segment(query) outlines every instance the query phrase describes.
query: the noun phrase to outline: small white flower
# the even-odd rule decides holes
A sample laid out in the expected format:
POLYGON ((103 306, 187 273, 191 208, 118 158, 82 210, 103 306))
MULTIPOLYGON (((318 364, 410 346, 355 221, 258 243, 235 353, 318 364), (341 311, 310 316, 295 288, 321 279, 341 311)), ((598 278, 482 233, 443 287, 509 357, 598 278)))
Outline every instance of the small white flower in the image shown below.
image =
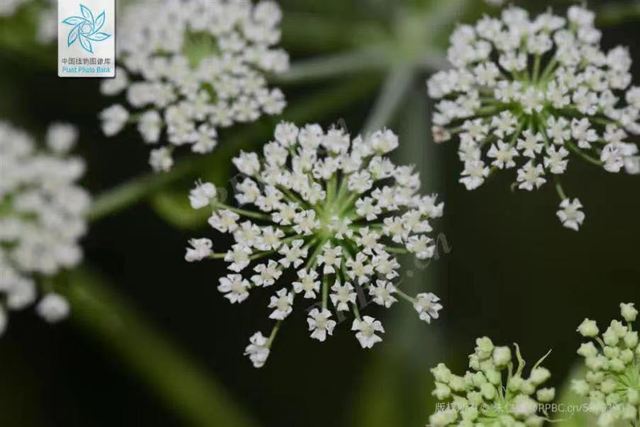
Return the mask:
POLYGON ((397 299, 392 295, 397 291, 394 285, 390 283, 383 280, 377 280, 375 286, 370 286, 369 291, 370 295, 374 297, 373 299, 374 303, 385 307, 390 308, 393 303, 397 302, 397 299))
POLYGON ((437 296, 431 293, 422 293, 417 295, 414 304, 414 309, 418 312, 420 319, 430 324, 431 319, 439 319, 439 311, 444 307, 437 302, 441 300, 437 296))
POLYGON ((497 145, 492 145, 491 149, 488 152, 488 157, 496 159, 491 164, 501 169, 505 168, 509 169, 515 167, 516 165, 514 158, 518 156, 518 151, 510 145, 501 140, 497 142, 497 145))
POLYGON ((171 150, 167 148, 160 148, 151 151, 149 161, 150 166, 152 167, 154 171, 160 172, 161 171, 166 172, 172 169, 174 163, 171 150))
POLYGON ((270 301, 269 308, 273 308, 274 310, 269 317, 272 319, 280 320, 284 320, 292 311, 293 299, 293 293, 289 293, 286 289, 282 289, 277 291, 276 295, 271 297, 270 301))
POLYGON ((46 295, 41 299, 36 308, 38 315, 50 323, 56 323, 67 318, 70 312, 70 307, 69 303, 65 298, 57 294, 51 293, 46 295))
POLYGON ((256 332, 250 339, 250 344, 247 346, 244 354, 248 356, 253 364, 254 368, 259 368, 263 367, 267 360, 270 353, 269 343, 267 338, 263 336, 261 332, 256 332))
POLYGON ((192 239, 188 242, 193 248, 188 248, 185 256, 185 260, 189 262, 193 262, 200 261, 208 257, 213 253, 211 248, 213 244, 210 239, 203 238, 201 239, 192 239))
POLYGON ((546 151, 547 156, 544 159, 544 165, 551 173, 556 174, 563 174, 566 170, 568 162, 565 158, 570 154, 563 146, 558 149, 554 146, 549 146, 546 151))
POLYGON ((364 316, 361 321, 360 319, 354 319, 352 326, 352 330, 357 331, 356 337, 363 348, 372 348, 377 343, 382 341, 379 335, 376 335, 376 332, 384 333, 385 332, 381 322, 369 316, 364 316))
POLYGON ((225 296, 232 304, 241 303, 248 298, 249 294, 248 290, 251 284, 247 280, 243 279, 241 275, 237 274, 231 274, 226 277, 219 278, 220 285, 218 287, 218 291, 225 294, 225 296))
POLYGON ((581 211, 582 205, 578 199, 571 200, 569 199, 564 199, 560 205, 560 209, 557 213, 557 215, 560 220, 565 227, 578 231, 583 222, 585 218, 585 214, 581 211))
POLYGON ((312 332, 311 337, 322 342, 326 340, 327 334, 332 335, 336 322, 330 319, 332 315, 330 311, 326 309, 320 311, 316 308, 311 311, 307 320, 309 327, 309 331, 312 332))
POLYGON ((530 160, 524 167, 518 170, 518 175, 517 179, 520 184, 518 188, 531 191, 535 188, 539 188, 547 181, 542 177, 544 174, 544 170, 542 165, 534 165, 530 160))
POLYGON ((323 254, 318 256, 318 265, 324 265, 323 274, 335 273, 335 267, 340 267, 342 260, 342 247, 340 246, 332 247, 331 243, 327 243, 323 248, 323 254))
POLYGON ((304 292, 304 298, 316 298, 316 293, 320 291, 320 281, 316 280, 318 277, 318 273, 314 270, 308 271, 303 269, 298 271, 297 273, 299 281, 293 282, 293 286, 296 293, 300 293, 304 292))
POLYGON ((46 141, 47 145, 53 152, 61 154, 68 153, 76 143, 78 139, 78 130, 73 125, 58 123, 50 126, 47 132, 46 141))
POLYGON ((216 189, 214 185, 210 183, 205 183, 197 182, 195 188, 190 191, 189 198, 190 203, 192 208, 197 210, 209 205, 214 198, 216 197, 217 193, 216 189))
POLYGON ((259 274, 252 276, 251 281, 257 286, 267 287, 272 286, 275 282, 282 274, 282 272, 279 267, 278 263, 270 259, 267 264, 260 264, 255 267, 254 271, 259 274))
POLYGON ((102 122, 102 129, 106 136, 113 136, 121 131, 124 127, 129 119, 129 113, 122 105, 114 105, 103 111, 100 115, 102 122))
POLYGON ((339 281, 335 281, 337 282, 330 288, 334 292, 330 296, 332 302, 336 308, 337 311, 349 311, 349 303, 355 304, 357 295, 354 290, 353 286, 349 283, 345 283, 343 286, 339 281))

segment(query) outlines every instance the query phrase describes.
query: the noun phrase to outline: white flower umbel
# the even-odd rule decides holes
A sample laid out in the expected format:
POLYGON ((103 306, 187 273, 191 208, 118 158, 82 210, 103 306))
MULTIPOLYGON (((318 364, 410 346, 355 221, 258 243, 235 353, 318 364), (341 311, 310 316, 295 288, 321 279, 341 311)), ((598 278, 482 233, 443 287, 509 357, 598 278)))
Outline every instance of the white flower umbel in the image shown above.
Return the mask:
POLYGON ((617 47, 605 53, 600 48, 601 33, 593 26, 595 14, 579 6, 571 6, 565 18, 548 12, 531 19, 525 10, 513 7, 504 10, 499 18, 484 17, 475 26, 461 25, 452 36, 448 57, 454 68, 434 75, 428 82, 428 91, 431 98, 438 100, 433 117, 433 135, 437 143, 457 137, 460 143, 459 155, 464 167, 460 181, 470 190, 478 188, 497 170, 517 169, 517 187, 531 192, 552 180, 563 203, 558 216, 566 227, 577 230, 584 220, 584 214, 576 210, 582 207, 577 200, 569 201, 562 188, 560 178, 567 170, 570 159, 579 158, 611 172, 639 173, 640 166, 637 146, 629 141, 629 135, 640 135, 640 87, 631 87, 631 59, 626 48, 617 47))
MULTIPOLYGON (((433 258, 435 243, 428 235, 432 230, 430 221, 443 215, 443 204, 437 202, 437 196, 419 195, 420 179, 412 166, 397 166, 387 157, 398 145, 398 137, 388 129, 353 139, 341 129, 323 130, 319 125, 308 125, 301 129, 291 123, 281 123, 276 128, 274 141, 265 145, 262 153, 242 153, 233 160, 241 175, 236 186, 235 199, 240 208, 223 202, 212 184, 198 182, 189 197, 193 209, 212 208, 209 224, 219 232, 231 234, 235 242, 228 251, 216 251, 210 239, 192 239, 185 260, 223 259, 228 263, 229 275, 220 279, 220 290, 232 303, 243 302, 255 288, 274 287, 274 293, 269 302, 270 317, 278 322, 274 332, 293 309, 294 300, 308 299, 304 309, 316 304, 307 317, 312 338, 322 341, 332 334, 339 313, 353 311, 355 319, 353 329, 361 346, 369 348, 379 341, 384 330, 380 322, 369 316, 360 317, 359 302, 368 295, 380 306, 389 307, 400 298, 412 303, 422 320, 429 322, 442 308, 435 295, 423 293, 411 298, 391 283, 400 276, 397 255, 412 254, 421 261, 433 258)), ((263 346, 269 349, 275 336, 275 331, 263 346)))
POLYGON ((39 147, 29 135, 0 120, 0 334, 4 328, 8 311, 25 309, 35 303, 40 293, 44 296, 35 309, 47 322, 56 322, 68 316, 69 306, 63 297, 53 292, 57 273, 75 266, 82 260, 82 250, 78 243, 86 229, 86 216, 90 203, 89 194, 76 183, 83 174, 85 167, 82 160, 67 155, 77 140, 77 131, 72 126, 60 124, 51 126, 46 136, 46 147, 39 147))
POLYGON ((109 136, 117 135, 129 122, 135 124, 145 142, 154 146, 149 163, 157 171, 168 171, 173 165, 172 153, 177 146, 188 145, 194 153, 210 153, 218 145, 218 130, 239 123, 253 122, 263 115, 279 115, 285 107, 284 94, 278 89, 268 89, 267 75, 285 72, 289 66, 288 56, 285 51, 274 47, 280 40, 281 9, 274 1, 262 1, 254 5, 250 0, 185 0, 178 2, 171 0, 149 0, 125 9, 118 33, 118 67, 116 78, 103 80, 102 91, 103 95, 120 97, 119 103, 101 113, 103 132, 109 136))
POLYGON ((577 330, 581 335, 591 339, 579 347, 578 354, 585 358, 586 374, 584 378, 573 381, 572 388, 574 392, 589 399, 589 412, 597 418, 597 426, 606 427, 623 424, 635 427, 640 426, 640 346, 638 340, 638 331, 634 329, 633 324, 636 320, 638 312, 633 303, 620 305, 623 321, 614 320, 603 334, 599 335, 599 329, 594 321, 586 319, 577 330))
POLYGON ((502 426, 506 427, 529 426, 541 426, 548 416, 541 404, 552 402, 555 397, 555 390, 551 388, 540 388, 550 377, 550 371, 540 366, 547 356, 540 359, 532 368, 528 377, 524 376, 525 363, 520 353, 519 347, 515 344, 515 363, 512 351, 509 347, 496 347, 489 338, 485 337, 476 340, 475 352, 469 356, 469 370, 462 376, 455 375, 442 363, 431 371, 435 378, 435 388, 432 394, 440 401, 448 403, 446 411, 439 411, 430 417, 430 427, 455 426, 502 426))

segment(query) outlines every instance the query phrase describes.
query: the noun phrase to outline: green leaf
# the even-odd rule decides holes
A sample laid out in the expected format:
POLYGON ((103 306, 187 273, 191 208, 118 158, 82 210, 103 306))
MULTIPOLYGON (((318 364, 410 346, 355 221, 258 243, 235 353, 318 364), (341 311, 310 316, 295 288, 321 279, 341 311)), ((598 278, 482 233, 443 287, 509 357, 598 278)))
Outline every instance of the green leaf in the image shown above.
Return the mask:
POLYGON ((167 190, 154 195, 151 200, 151 205, 156 211, 158 215, 173 226, 179 229, 195 229, 199 228, 207 221, 210 211, 206 209, 194 210, 190 205, 185 191, 177 191, 167 190))

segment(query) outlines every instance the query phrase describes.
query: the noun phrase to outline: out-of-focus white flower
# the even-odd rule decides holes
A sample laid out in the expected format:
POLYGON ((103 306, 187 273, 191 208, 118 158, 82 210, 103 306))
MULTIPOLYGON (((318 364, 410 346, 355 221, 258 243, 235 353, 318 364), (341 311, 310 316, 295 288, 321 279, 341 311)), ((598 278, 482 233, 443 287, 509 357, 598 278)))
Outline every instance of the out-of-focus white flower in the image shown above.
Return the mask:
POLYGON ((546 355, 535 364, 528 377, 524 374, 525 362, 520 353, 519 347, 515 344, 515 359, 509 347, 494 346, 488 337, 476 339, 475 352, 469 356, 469 370, 462 376, 456 375, 442 363, 431 370, 436 382, 433 394, 438 400, 446 403, 447 410, 439 410, 430 417, 430 426, 437 426, 540 426, 548 416, 541 404, 550 402, 555 397, 555 390, 551 388, 538 388, 549 379, 550 374, 548 370, 539 366, 544 360, 546 355))
POLYGON ((245 351, 245 355, 249 356, 255 368, 261 368, 266 362, 268 358, 270 351, 268 344, 268 339, 259 332, 256 332, 250 339, 250 343, 247 347, 245 351))
MULTIPOLYGON (((309 329, 313 338, 323 341, 331 334, 336 323, 331 317, 333 312, 353 311, 356 321, 354 327, 359 341, 366 349, 379 341, 383 325, 367 316, 360 318, 358 296, 371 295, 376 304, 389 307, 400 297, 410 302, 424 322, 436 319, 442 306, 434 294, 406 295, 390 282, 399 276, 397 254, 413 254, 420 260, 433 258, 435 245, 429 234, 432 230, 430 221, 443 216, 443 204, 437 202, 437 196, 419 195, 420 179, 413 167, 397 166, 387 157, 398 145, 398 138, 388 129, 353 139, 342 130, 333 128, 326 131, 316 124, 300 128, 290 123, 282 123, 276 127, 274 141, 265 145, 261 154, 243 152, 232 161, 243 175, 237 183, 235 199, 243 208, 231 206, 222 201, 212 184, 198 182, 189 197, 193 209, 212 208, 209 224, 219 232, 231 234, 235 242, 227 252, 214 252, 206 239, 191 240, 187 253, 188 262, 208 258, 225 259, 232 274, 222 279, 219 289, 233 303, 245 301, 253 288, 274 286, 283 277, 292 277, 294 282, 281 287, 270 300, 271 318, 277 319, 276 332, 281 321, 290 314, 295 298, 318 299, 318 307, 309 313, 309 329), (250 282, 242 277, 243 271, 250 271, 250 282)), ((275 332, 266 345, 270 348, 275 332)))
POLYGON ((19 8, 24 4, 32 0, 3 0, 0 4, 0 17, 6 17, 11 16, 16 13, 19 8))
MULTIPOLYGON (((494 171, 516 167, 518 188, 530 191, 542 187, 547 181, 545 175, 552 174, 561 199, 567 199, 559 178, 567 171, 570 158, 580 158, 614 173, 624 170, 630 173, 640 173, 637 145, 627 141, 629 134, 640 135, 640 88, 631 86, 631 59, 627 49, 618 47, 604 53, 600 47, 601 33, 594 26, 595 14, 579 6, 571 6, 565 18, 547 12, 532 19, 524 9, 512 7, 503 10, 500 18, 484 17, 475 26, 462 25, 452 34, 448 57, 455 69, 438 72, 428 82, 428 94, 437 101, 433 118, 433 138, 439 143, 457 136, 460 141, 459 157, 464 166, 460 181, 470 190, 478 189, 494 171)), ((575 222, 567 222, 560 217, 564 224, 576 229, 575 222)))
POLYGON ((122 96, 126 106, 112 107, 101 114, 104 133, 108 136, 116 135, 130 122, 136 123, 144 141, 152 145, 166 140, 168 145, 151 153, 150 165, 157 171, 168 171, 173 165, 171 157, 176 146, 188 145, 194 153, 209 153, 218 145, 218 128, 225 128, 237 123, 253 122, 263 115, 280 115, 286 104, 283 93, 278 89, 268 89, 266 74, 285 72, 289 66, 288 54, 283 50, 275 48, 280 39, 281 10, 274 1, 261 1, 254 5, 250 0, 185 0, 178 2, 171 0, 148 0, 127 8, 119 25, 117 79, 104 79, 102 93, 108 96, 122 96))
POLYGON ((632 303, 620 305, 623 321, 613 320, 605 332, 598 336, 599 330, 595 322, 586 318, 577 330, 581 335, 592 339, 582 344, 577 353, 584 358, 586 370, 584 378, 575 379, 572 383, 572 390, 578 395, 589 399, 588 405, 590 413, 597 418, 597 426, 608 427, 621 424, 633 424, 637 422, 640 411, 640 349, 637 329, 634 325, 638 312, 632 303))
POLYGON ((23 5, 30 4, 39 7, 39 14, 36 23, 36 27, 35 40, 43 44, 53 43, 57 38, 57 31, 58 27, 57 16, 57 0, 2 0, 0 3, 0 19, 11 17, 19 11, 23 5))
MULTIPOLYGON (((45 282, 49 285, 55 284, 55 276, 61 271, 75 266, 82 260, 82 251, 78 242, 86 230, 86 216, 90 203, 89 194, 76 183, 85 170, 83 161, 67 155, 75 144, 78 135, 76 128, 63 124, 53 125, 48 131, 45 146, 39 147, 29 135, 0 120, 0 214, 0 332, 5 328, 7 311, 24 309, 37 301, 40 286, 45 282)), ((69 306, 62 296, 48 292, 37 306, 36 312, 49 322, 56 322, 68 316, 69 306)))
POLYGON ((51 293, 44 296, 37 305, 36 310, 39 315, 49 323, 55 323, 65 319, 69 316, 70 308, 68 301, 60 295, 51 293))

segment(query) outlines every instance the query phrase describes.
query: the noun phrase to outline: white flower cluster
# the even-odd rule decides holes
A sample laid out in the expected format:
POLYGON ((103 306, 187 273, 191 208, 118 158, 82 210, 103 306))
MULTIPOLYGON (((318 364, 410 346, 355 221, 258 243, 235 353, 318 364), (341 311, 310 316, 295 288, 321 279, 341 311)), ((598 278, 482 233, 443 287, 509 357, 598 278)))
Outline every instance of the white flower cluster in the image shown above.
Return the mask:
POLYGON ((513 7, 503 10, 501 19, 485 17, 474 26, 462 25, 452 34, 448 58, 455 68, 435 74, 428 82, 429 96, 438 100, 433 118, 433 131, 436 142, 446 141, 457 135, 460 141, 459 156, 464 165, 461 181, 469 190, 478 189, 495 170, 517 168, 517 188, 532 191, 546 183, 549 175, 553 176, 562 202, 558 215, 564 226, 577 230, 584 220, 579 200, 567 198, 560 184, 559 176, 566 172, 570 153, 610 172, 620 172, 624 167, 628 173, 639 173, 640 167, 637 146, 628 141, 629 134, 640 135, 640 87, 629 88, 631 59, 626 48, 618 47, 604 54, 599 47, 601 32, 594 28, 594 14, 584 8, 571 6, 566 19, 546 12, 531 21, 526 10, 513 7))
POLYGON ((412 166, 397 166, 386 156, 398 146, 398 137, 387 129, 353 139, 342 130, 333 128, 325 132, 318 124, 301 128, 289 123, 280 123, 275 130, 275 140, 265 145, 261 156, 256 153, 242 153, 233 162, 244 177, 237 186, 236 202, 252 207, 248 210, 226 206, 218 197, 214 185, 199 183, 189 196, 193 208, 214 208, 208 223, 219 232, 232 234, 235 243, 228 252, 214 253, 210 239, 193 239, 186 255, 187 261, 198 261, 207 258, 225 259, 231 274, 221 279, 219 289, 231 303, 239 303, 245 300, 253 288, 267 288, 285 280, 270 301, 271 318, 279 322, 269 339, 258 333, 253 336, 247 352, 256 367, 264 365, 278 325, 292 312, 293 298, 320 299, 308 313, 308 325, 312 337, 323 342, 337 324, 332 312, 354 311, 353 330, 362 347, 369 348, 381 340, 380 335, 384 330, 380 322, 369 316, 359 316, 358 305, 367 292, 376 304, 389 308, 400 297, 410 302, 424 322, 436 318, 441 307, 438 297, 430 293, 408 296, 392 283, 399 277, 397 254, 412 254, 421 260, 429 260, 434 254, 435 244, 428 234, 432 229, 429 220, 443 216, 443 203, 438 204, 435 196, 419 196, 420 178, 412 166), (250 270, 247 279, 240 274, 250 270), (268 256, 271 260, 256 262, 268 256))
POLYGON ((544 410, 540 411, 541 405, 552 401, 555 397, 555 388, 540 388, 551 376, 549 370, 540 366, 546 356, 536 363, 530 372, 528 378, 523 377, 525 363, 520 354, 519 348, 515 344, 518 366, 514 366, 512 351, 509 347, 496 347, 488 337, 476 339, 475 353, 469 356, 469 370, 462 376, 454 375, 443 363, 431 370, 436 380, 436 387, 432 394, 440 401, 449 402, 448 408, 439 411, 430 417, 430 427, 452 426, 531 427, 541 427, 547 417, 544 410))
POLYGON ((119 104, 110 107, 101 113, 103 131, 108 137, 117 134, 129 123, 135 123, 145 142, 154 145, 166 139, 170 145, 152 150, 149 163, 157 171, 169 171, 173 164, 172 151, 178 146, 189 145, 194 153, 209 153, 217 146, 219 129, 238 123, 253 122, 264 114, 279 115, 286 105, 283 93, 278 89, 268 89, 266 77, 267 73, 281 73, 289 69, 288 53, 274 47, 280 40, 281 9, 274 1, 262 1, 254 6, 250 0, 150 0, 128 8, 119 27, 119 66, 115 79, 105 80, 102 86, 102 93, 109 96, 117 95, 126 90, 128 109, 119 104))
POLYGON ((44 44, 50 43, 56 40, 57 36, 57 4, 56 0, 2 0, 0 3, 0 18, 14 16, 23 5, 28 3, 39 4, 42 6, 37 23, 36 36, 37 41, 44 44))
POLYGON ((585 378, 573 381, 572 388, 579 396, 589 397, 589 412, 597 416, 597 425, 603 427, 612 426, 621 421, 635 426, 640 425, 640 346, 638 340, 638 332, 633 330, 632 323, 636 321, 638 312, 633 303, 621 304, 621 314, 625 322, 613 320, 605 332, 600 336, 598 327, 595 321, 587 319, 578 327, 578 332, 583 336, 594 340, 582 344, 578 351, 579 355, 585 358, 585 363, 587 370, 585 378))
POLYGON ((37 307, 38 314, 49 322, 55 322, 67 316, 70 307, 64 298, 54 293, 52 288, 54 276, 62 270, 73 267, 81 261, 82 253, 78 241, 86 231, 85 216, 90 204, 89 194, 75 183, 83 175, 85 167, 82 160, 66 156, 77 140, 77 131, 73 126, 60 124, 51 126, 46 137, 47 150, 39 148, 30 136, 0 120, 0 335, 4 331, 7 321, 7 311, 24 309, 37 301, 39 288, 44 295, 37 307))

